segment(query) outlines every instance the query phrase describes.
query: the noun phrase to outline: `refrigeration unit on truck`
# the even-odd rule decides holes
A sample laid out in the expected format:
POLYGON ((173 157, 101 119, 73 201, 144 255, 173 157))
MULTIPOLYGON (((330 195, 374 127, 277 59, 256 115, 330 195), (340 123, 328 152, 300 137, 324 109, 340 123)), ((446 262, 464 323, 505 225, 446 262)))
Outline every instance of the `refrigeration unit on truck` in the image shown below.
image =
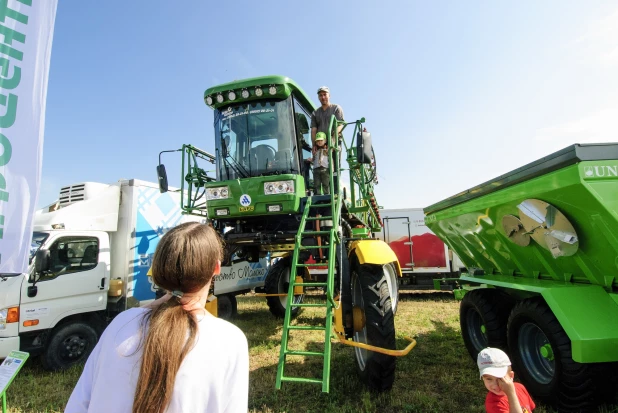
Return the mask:
MULTIPOLYGON (((399 290, 407 290, 434 289, 434 281, 444 279, 458 277, 459 269, 464 266, 458 258, 439 237, 434 234, 425 224, 425 215, 422 208, 405 208, 403 209, 384 209, 379 211, 383 221, 382 238, 396 254, 402 269, 403 276, 399 281, 399 290)), ((452 289, 452 283, 441 282, 440 289, 452 289)))
POLYGON ((179 192, 160 193, 157 184, 135 180, 120 180, 112 185, 88 182, 62 187, 58 202, 36 212, 28 274, 2 274, 0 281, 0 358, 5 358, 11 350, 17 349, 40 355, 44 368, 52 370, 66 368, 85 359, 94 346, 109 320, 125 309, 141 305, 155 298, 155 288, 147 275, 157 243, 167 230, 187 220, 200 220, 181 213, 179 192))

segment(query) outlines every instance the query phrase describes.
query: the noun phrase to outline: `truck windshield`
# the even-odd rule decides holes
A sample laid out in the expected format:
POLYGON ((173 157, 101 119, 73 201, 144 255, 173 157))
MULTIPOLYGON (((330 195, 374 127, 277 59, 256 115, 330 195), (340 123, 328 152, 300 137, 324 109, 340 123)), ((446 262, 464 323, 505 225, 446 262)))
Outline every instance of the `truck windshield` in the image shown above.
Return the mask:
POLYGON ((29 255, 29 264, 31 264, 36 253, 40 248, 44 241, 48 238, 49 234, 48 233, 40 232, 33 232, 33 234, 29 255))
POLYGON ((256 176, 289 173, 299 173, 298 155, 294 130, 292 103, 291 98, 281 100, 275 99, 236 104, 215 111, 215 129, 217 157, 217 180, 226 180, 256 176))

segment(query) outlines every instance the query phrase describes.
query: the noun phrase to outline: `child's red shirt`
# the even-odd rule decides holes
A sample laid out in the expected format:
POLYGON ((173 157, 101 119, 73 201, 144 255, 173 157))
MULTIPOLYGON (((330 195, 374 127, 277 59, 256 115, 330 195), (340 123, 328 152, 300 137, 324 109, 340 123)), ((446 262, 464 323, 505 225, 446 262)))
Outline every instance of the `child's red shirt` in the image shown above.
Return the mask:
MULTIPOLYGON (((499 396, 491 392, 488 392, 485 403, 486 411, 488 413, 509 413, 509 403, 506 395, 499 396)), ((515 391, 524 413, 530 413, 536 407, 528 392, 522 384, 515 382, 515 391)))

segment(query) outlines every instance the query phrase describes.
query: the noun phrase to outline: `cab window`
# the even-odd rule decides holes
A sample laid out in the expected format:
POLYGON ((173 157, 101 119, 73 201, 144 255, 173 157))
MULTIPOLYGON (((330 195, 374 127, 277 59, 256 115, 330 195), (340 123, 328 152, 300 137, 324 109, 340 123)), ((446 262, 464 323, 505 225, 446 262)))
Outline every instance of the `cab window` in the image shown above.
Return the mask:
POLYGON ((99 242, 97 237, 63 237, 55 241, 50 248, 50 274, 43 278, 54 278, 63 274, 85 271, 95 268, 98 264, 99 248, 99 242))

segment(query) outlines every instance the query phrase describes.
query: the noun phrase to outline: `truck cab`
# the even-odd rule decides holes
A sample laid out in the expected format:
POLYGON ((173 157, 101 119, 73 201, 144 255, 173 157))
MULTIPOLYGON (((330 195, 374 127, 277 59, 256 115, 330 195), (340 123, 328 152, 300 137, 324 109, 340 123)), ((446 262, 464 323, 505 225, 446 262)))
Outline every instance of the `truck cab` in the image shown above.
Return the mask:
POLYGON ((61 189, 58 201, 36 212, 35 216, 28 272, 21 274, 2 274, 0 281, 0 358, 6 357, 10 351, 18 349, 40 356, 44 367, 51 370, 63 369, 86 359, 109 321, 124 310, 145 304, 155 298, 155 287, 147 274, 159 238, 168 229, 186 220, 199 220, 181 214, 179 193, 174 191, 164 194, 159 193, 157 184, 136 180, 122 180, 112 185, 89 182, 71 185, 61 189))

